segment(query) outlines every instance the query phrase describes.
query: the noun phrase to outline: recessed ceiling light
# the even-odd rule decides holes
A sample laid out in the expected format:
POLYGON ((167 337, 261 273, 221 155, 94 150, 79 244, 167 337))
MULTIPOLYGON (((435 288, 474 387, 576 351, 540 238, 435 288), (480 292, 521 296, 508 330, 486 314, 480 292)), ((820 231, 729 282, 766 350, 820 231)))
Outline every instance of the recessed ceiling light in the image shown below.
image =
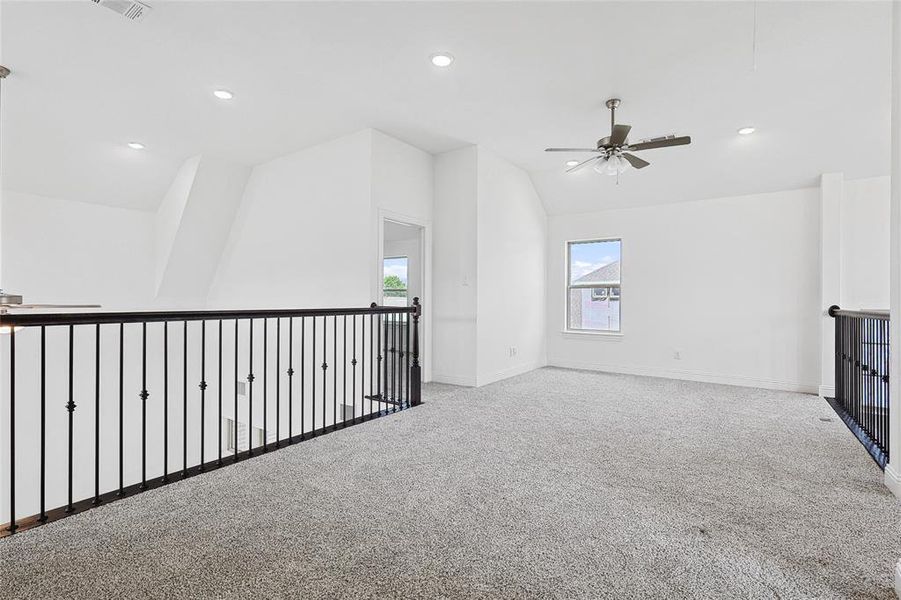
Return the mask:
POLYGON ((738 134, 743 135, 749 135, 755 132, 755 128, 753 127, 745 127, 738 129, 738 134))
POLYGON ((575 160, 570 160, 565 162, 566 167, 571 167, 575 166, 579 164, 579 161, 575 160))
POLYGON ((431 56, 431 61, 434 66, 441 67, 448 67, 454 62, 454 58, 451 54, 447 53, 439 53, 431 56))
POLYGON ((136 150, 141 150, 145 148, 145 145, 139 142, 130 142, 127 144, 129 148, 136 150))
POLYGON ((213 92, 213 95, 217 98, 223 100, 229 100, 233 98, 234 94, 228 90, 222 89, 218 89, 213 92))

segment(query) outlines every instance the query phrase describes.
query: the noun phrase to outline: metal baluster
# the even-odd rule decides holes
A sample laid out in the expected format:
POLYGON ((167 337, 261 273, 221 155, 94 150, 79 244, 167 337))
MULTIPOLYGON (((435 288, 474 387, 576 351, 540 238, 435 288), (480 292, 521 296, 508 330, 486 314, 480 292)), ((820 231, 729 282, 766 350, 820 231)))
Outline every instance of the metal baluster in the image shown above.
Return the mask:
MULTIPOLYGON (((47 519, 45 499, 46 501, 46 331, 45 326, 41 326, 40 351, 40 417, 41 421, 40 438, 40 509, 38 520, 44 523, 47 519)), ((11 403, 14 396, 11 394, 11 403)), ((11 520, 11 524, 14 524, 14 520, 11 520)))
POLYGON ((168 450, 169 446, 168 413, 169 398, 168 387, 168 322, 164 321, 163 324, 164 342, 163 365, 163 396, 163 440, 163 471, 162 482, 169 482, 168 471, 168 450))
POLYGON ((146 382, 147 364, 146 351, 147 347, 146 340, 146 321, 142 325, 142 388, 140 393, 140 397, 142 402, 142 419, 141 423, 142 429, 142 481, 140 489, 146 489, 146 452, 147 440, 146 417, 146 408, 147 400, 149 395, 146 382))
MULTIPOLYGON (((305 410, 305 405, 304 401, 305 395, 305 371, 303 365, 304 365, 305 347, 305 318, 301 316, 301 362, 300 366, 301 386, 301 403, 300 410, 301 426, 300 439, 303 440, 305 435, 304 430, 305 418, 304 414, 305 410)), ((293 375, 294 371, 292 368, 288 375, 293 375)), ((292 347, 293 345, 293 337, 292 339, 292 347)))
POLYGON ((388 412, 390 399, 389 394, 390 389, 389 368, 390 353, 389 350, 389 341, 390 337, 389 330, 389 320, 390 315, 386 314, 381 316, 382 322, 380 329, 384 336, 384 344, 382 348, 384 358, 382 365, 384 378, 383 387, 380 387, 380 396, 385 402, 385 412, 388 412))
POLYGON ((276 417, 276 448, 280 448, 280 379, 279 375, 281 366, 280 359, 280 349, 281 345, 280 338, 280 324, 281 318, 277 318, 276 333, 276 417))
POLYGON ((323 362, 322 367, 323 373, 322 380, 322 433, 324 433, 326 428, 327 398, 327 379, 326 375, 328 367, 327 360, 327 316, 323 316, 323 362))
POLYGON ((263 431, 263 452, 268 451, 267 433, 268 417, 267 411, 268 387, 268 370, 267 366, 268 348, 268 319, 264 318, 263 343, 263 431))
POLYGON ((333 424, 332 428, 334 431, 337 427, 337 376, 338 372, 337 351, 337 314, 333 318, 333 424))
POLYGON ((411 325, 410 320, 411 316, 408 312, 405 317, 404 325, 405 343, 405 357, 404 370, 406 385, 405 401, 407 406, 411 406, 410 401, 410 355, 411 351, 410 344, 410 331, 411 325))
POLYGON ((198 470, 202 472, 205 468, 204 466, 205 460, 205 392, 207 388, 206 375, 206 342, 205 327, 206 321, 202 319, 201 324, 201 380, 199 384, 200 394, 200 457, 198 470))
POLYGON ((311 370, 311 438, 315 431, 315 418, 316 404, 315 400, 316 380, 316 318, 315 315, 312 319, 312 340, 311 347, 312 351, 311 370))
POLYGON ((223 323, 221 318, 218 322, 218 383, 217 387, 218 397, 218 441, 217 439, 218 454, 217 465, 222 466, 223 426, 223 380, 222 375, 223 371, 222 352, 222 345, 223 323))
MULTIPOLYGON (((376 314, 377 337, 376 341, 377 357, 376 379, 377 407, 379 414, 382 409, 381 405, 382 395, 382 363, 383 359, 382 352, 382 318, 380 314, 376 314)), ((373 307, 375 307, 375 303, 373 303, 373 307)))
POLYGON ((16 498, 15 493, 16 489, 15 472, 15 447, 16 443, 15 432, 15 391, 15 326, 9 326, 10 372, 10 424, 9 422, 10 433, 9 437, 10 443, 10 518, 8 531, 13 532, 17 529, 15 510, 15 504, 16 498))
POLYGON ((188 323, 186 319, 183 324, 183 460, 182 477, 188 476, 187 461, 188 435, 188 340, 188 323))
POLYGON ((234 367, 234 400, 233 429, 234 461, 238 460, 239 445, 238 441, 238 431, 239 427, 238 420, 239 411, 238 390, 239 354, 238 341, 239 343, 239 321, 236 317, 235 322, 234 367))
POLYGON ((397 411, 399 397, 397 391, 398 346, 397 339, 397 327, 398 321, 396 312, 390 315, 391 325, 391 334, 392 340, 391 359, 392 399, 395 403, 392 408, 393 413, 397 411))
POLYGON ((100 325, 96 323, 95 328, 95 414, 94 425, 95 429, 94 483, 94 497, 92 502, 95 506, 100 503, 100 325))
POLYGON ((253 317, 249 321, 249 373, 247 377, 248 385, 248 422, 247 427, 248 449, 248 457, 253 455, 252 437, 253 427, 253 383, 254 379, 253 370, 253 317))
MULTIPOLYGON (((374 329, 374 315, 370 313, 370 370, 369 393, 369 416, 371 419, 373 411, 373 396, 374 368, 377 361, 374 346, 376 335, 376 329, 374 329)), ((371 306, 375 306, 374 302, 371 306)))
MULTIPOLYGON (((295 372, 293 368, 293 316, 289 320, 289 367, 287 371, 288 379, 288 409, 289 423, 288 440, 289 444, 294 443, 293 436, 293 377, 295 372)), ((303 402, 301 399, 301 436, 303 431, 303 402)), ((301 375, 303 378, 303 373, 301 368, 301 375)), ((301 391, 301 398, 303 398, 303 394, 301 391)))
POLYGON ((69 337, 68 374, 68 403, 65 405, 68 412, 68 462, 67 469, 68 491, 66 512, 72 512, 73 508, 73 447, 74 411, 76 407, 74 400, 74 368, 73 345, 74 329, 73 325, 69 325, 68 329, 69 337))
POLYGON ((356 367, 357 363, 356 352, 356 327, 357 317, 354 313, 352 316, 352 379, 351 393, 352 413, 351 424, 355 423, 356 417, 356 367))
POLYGON ((124 323, 120 323, 119 330, 119 405, 118 424, 119 428, 118 435, 118 470, 119 484, 117 493, 118 497, 122 495, 124 486, 124 384, 124 323))
POLYGON ((418 324, 422 309, 418 297, 414 297, 413 301, 414 311, 413 316, 412 351, 413 355, 412 359, 411 376, 411 405, 416 406, 422 403, 421 396, 421 377, 419 359, 419 333, 418 324))

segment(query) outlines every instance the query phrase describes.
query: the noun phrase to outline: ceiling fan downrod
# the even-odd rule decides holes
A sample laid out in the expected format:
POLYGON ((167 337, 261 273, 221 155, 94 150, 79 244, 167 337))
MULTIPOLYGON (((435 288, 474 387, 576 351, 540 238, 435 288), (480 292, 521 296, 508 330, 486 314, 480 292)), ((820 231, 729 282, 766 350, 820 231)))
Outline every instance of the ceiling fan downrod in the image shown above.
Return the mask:
POLYGON ((621 104, 621 100, 617 98, 611 98, 606 101, 606 106, 611 112, 611 116, 610 120, 611 124, 611 137, 615 124, 615 111, 619 106, 621 104))

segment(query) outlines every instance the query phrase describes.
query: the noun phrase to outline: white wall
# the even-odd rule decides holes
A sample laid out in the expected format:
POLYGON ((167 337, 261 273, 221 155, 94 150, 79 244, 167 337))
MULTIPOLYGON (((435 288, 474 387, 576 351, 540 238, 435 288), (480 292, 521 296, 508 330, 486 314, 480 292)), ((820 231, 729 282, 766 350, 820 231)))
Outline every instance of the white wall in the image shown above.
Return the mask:
POLYGON ((362 131, 256 166, 252 171, 208 298, 209 307, 272 308, 366 306, 371 302, 372 256, 378 252, 371 236, 373 218, 370 207, 370 133, 362 131))
POLYGON ((544 331, 546 214, 527 174, 484 148, 472 146, 440 155, 436 159, 435 231, 435 380, 462 385, 482 385, 545 365, 544 331))
POLYGON ((548 241, 548 362, 553 365, 816 392, 819 380, 819 200, 816 188, 778 193, 700 201, 650 207, 550 217, 548 241), (622 237, 622 337, 564 333, 565 265, 565 241, 598 237, 622 237), (678 349, 681 360, 673 358, 678 349))
POLYGON ((157 220, 158 242, 165 245, 157 250, 157 300, 172 306, 198 307, 204 304, 230 232, 250 171, 248 167, 208 156, 190 158, 178 173, 176 180, 160 207, 157 220))
POLYGON ((24 293, 26 302, 103 303, 104 308, 119 309, 149 306, 154 296, 154 213, 45 197, 6 190, 2 196, 3 285, 8 292, 24 293))
POLYGON ((840 231, 841 243, 841 307, 852 310, 863 309, 889 309, 890 217, 890 177, 879 177, 856 180, 845 180, 843 188, 840 231))
POLYGON ((478 152, 474 145, 437 156, 435 160, 435 180, 433 282, 433 378, 438 381, 463 385, 476 385, 478 355, 476 337, 477 293, 477 224, 478 152))
POLYGON ((547 216, 527 174, 486 149, 478 148, 478 282, 477 333, 478 355, 477 383, 482 385, 543 366, 546 361, 545 332, 546 302, 546 256, 547 216))

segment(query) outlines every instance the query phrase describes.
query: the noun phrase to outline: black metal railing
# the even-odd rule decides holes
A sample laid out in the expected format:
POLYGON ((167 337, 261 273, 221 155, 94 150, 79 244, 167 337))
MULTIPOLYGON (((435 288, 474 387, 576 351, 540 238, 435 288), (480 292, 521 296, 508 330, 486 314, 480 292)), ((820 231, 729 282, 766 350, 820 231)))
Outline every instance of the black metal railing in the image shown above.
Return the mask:
POLYGON ((889 311, 850 311, 831 306, 828 314, 835 318, 835 398, 828 399, 836 412, 865 447, 879 466, 884 469, 889 457, 889 368, 890 362, 889 339, 889 311))
POLYGON ((26 529, 313 437, 420 404, 419 321, 421 306, 415 297, 412 306, 293 310, 0 314, 0 329, 8 331, 5 412, 8 416, 8 503, 3 508, 10 520, 1 526, 0 536, 26 529))

